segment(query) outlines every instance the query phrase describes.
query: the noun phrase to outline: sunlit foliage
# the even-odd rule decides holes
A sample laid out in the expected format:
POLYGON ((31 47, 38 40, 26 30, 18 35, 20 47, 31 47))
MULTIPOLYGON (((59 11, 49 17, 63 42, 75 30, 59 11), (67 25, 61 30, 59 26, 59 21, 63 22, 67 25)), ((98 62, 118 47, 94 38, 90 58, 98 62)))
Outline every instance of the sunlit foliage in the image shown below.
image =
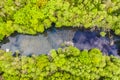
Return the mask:
POLYGON ((113 29, 115 32, 115 33, 119 35, 120 33, 120 1, 118 0, 6 0, 2 0, 0 4, 0 40, 2 40, 4 36, 8 36, 15 31, 20 32, 18 33, 35 34, 38 32, 44 32, 44 30, 50 27, 52 23, 55 23, 56 27, 69 26, 75 27, 79 27, 84 26, 84 28, 91 28, 95 26, 101 27, 105 30, 113 29), (11 30, 8 30, 9 29, 11 30))
POLYGON ((104 56, 99 49, 95 48, 89 51, 87 50, 80 51, 80 50, 74 47, 70 46, 63 49, 59 48, 58 50, 51 50, 49 54, 50 55, 47 55, 43 54, 38 56, 32 55, 31 57, 23 56, 19 56, 13 57, 11 54, 11 52, 6 52, 2 50, 0 52, 0 72, 3 79, 4 80, 20 80, 18 79, 25 80, 101 80, 99 79, 106 80, 119 80, 120 78, 120 60, 118 57, 112 56, 104 56))

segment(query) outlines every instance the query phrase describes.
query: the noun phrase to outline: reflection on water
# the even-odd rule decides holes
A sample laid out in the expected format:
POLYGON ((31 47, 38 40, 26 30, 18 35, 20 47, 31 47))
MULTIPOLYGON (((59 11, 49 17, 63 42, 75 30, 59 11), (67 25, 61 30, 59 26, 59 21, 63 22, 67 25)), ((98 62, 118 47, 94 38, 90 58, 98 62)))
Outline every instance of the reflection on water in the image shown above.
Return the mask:
POLYGON ((77 30, 73 38, 74 47, 75 46, 81 50, 86 49, 91 50, 89 49, 95 48, 99 48, 104 54, 109 55, 113 55, 117 56, 118 54, 116 45, 112 44, 114 45, 110 45, 111 43, 110 39, 106 37, 102 37, 99 35, 99 31, 94 31, 92 32, 88 30, 84 31, 82 31, 78 30, 78 32, 77 30))
MULTIPOLYGON (((65 29, 57 29, 53 28, 48 30, 47 29, 46 33, 43 34, 39 34, 35 36, 29 35, 19 34, 12 36, 8 37, 8 42, 5 42, 5 40, 2 42, 1 49, 10 49, 10 51, 14 52, 12 53, 19 52, 23 55, 27 55, 34 54, 38 55, 42 53, 48 54, 51 49, 58 49, 59 47, 63 47, 62 43, 63 44, 67 44, 66 45, 68 44, 73 45, 81 50, 86 49, 91 50, 89 49, 95 48, 99 48, 104 54, 111 55, 111 54, 117 56, 118 54, 117 55, 118 46, 114 45, 110 45, 110 39, 106 37, 100 37, 99 32, 100 31, 92 31, 92 32, 88 30, 81 30, 65 29)), ((120 38, 115 38, 116 41, 119 41, 120 38)))
POLYGON ((15 36, 12 36, 8 37, 9 41, 9 42, 2 45, 1 44, 1 49, 5 49, 3 50, 10 49, 13 53, 18 52, 19 52, 23 55, 27 55, 34 54, 38 55, 42 53, 46 53, 44 54, 50 53, 48 52, 52 49, 58 49, 60 47, 64 47, 61 45, 65 43, 63 42, 72 42, 72 39, 74 35, 75 31, 67 29, 65 30, 55 30, 57 29, 51 30, 52 29, 48 30, 45 34, 39 34, 35 36, 27 35, 19 34, 15 36))

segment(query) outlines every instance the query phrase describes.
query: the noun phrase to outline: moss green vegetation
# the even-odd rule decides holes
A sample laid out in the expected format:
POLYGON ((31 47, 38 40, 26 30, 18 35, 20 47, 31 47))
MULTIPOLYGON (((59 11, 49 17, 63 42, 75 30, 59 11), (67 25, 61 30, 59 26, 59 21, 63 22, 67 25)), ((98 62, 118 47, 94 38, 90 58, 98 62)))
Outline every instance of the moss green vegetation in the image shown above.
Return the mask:
MULTIPOLYGON (((97 26, 103 29, 104 30, 100 33, 103 37, 107 33, 103 32, 107 30, 113 29, 117 35, 120 35, 120 1, 118 0, 0 0, 0 40, 2 40, 5 36, 7 37, 8 36, 12 33, 16 31, 20 33, 27 34, 35 34, 38 32, 42 33, 46 29, 50 28, 51 24, 54 23, 58 28, 63 26, 72 27, 79 27, 84 26, 84 28, 94 28, 92 27, 97 26)), ((59 48, 56 52, 56 50, 52 50, 50 51, 50 55, 46 55, 44 54, 37 56, 32 55, 32 57, 22 56, 13 57, 11 52, 6 52, 2 50, 0 50, 0 79, 7 80, 120 80, 120 59, 114 56, 106 56, 101 54, 100 50, 96 49, 97 48, 90 50, 91 51, 85 50, 81 51, 74 47, 69 46, 63 49, 59 48)))
POLYGON ((38 32, 42 32, 46 29, 50 27, 52 23, 55 23, 57 28, 58 27, 66 26, 79 27, 83 26, 86 28, 91 28, 95 26, 101 27, 105 30, 107 30, 111 29, 115 31, 115 33, 119 35, 120 33, 120 1, 118 0, 4 0, 0 1, 0 40, 4 39, 3 38, 3 37, 8 36, 15 31, 19 32, 20 33, 31 34, 35 34, 38 32))
POLYGON ((15 57, 11 56, 11 52, 0 51, 0 73, 2 77, 3 80, 120 80, 120 60, 118 57, 112 56, 108 56, 102 55, 101 51, 95 48, 89 51, 87 50, 80 51, 80 50, 74 47, 70 46, 63 49, 59 48, 56 52, 56 50, 51 50, 49 55, 44 55, 44 54, 37 56, 32 55, 32 57, 23 56, 15 57))

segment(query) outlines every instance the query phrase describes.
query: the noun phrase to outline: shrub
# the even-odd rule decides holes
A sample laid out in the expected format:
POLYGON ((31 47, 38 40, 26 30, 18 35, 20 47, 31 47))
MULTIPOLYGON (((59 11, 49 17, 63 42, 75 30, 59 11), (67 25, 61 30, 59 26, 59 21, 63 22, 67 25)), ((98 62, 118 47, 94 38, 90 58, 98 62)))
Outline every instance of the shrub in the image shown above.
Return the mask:
POLYGON ((4 80, 32 80, 50 80, 54 79, 55 80, 101 80, 99 79, 105 80, 109 79, 110 80, 119 80, 120 78, 120 68, 119 70, 120 64, 120 60, 118 57, 112 56, 104 56, 99 49, 95 48, 90 50, 91 51, 86 50, 80 51, 76 48, 71 46, 63 49, 59 48, 56 52, 56 50, 52 50, 50 51, 50 55, 47 55, 43 54, 38 56, 32 55, 31 57, 23 56, 19 56, 15 57, 11 56, 11 52, 6 52, 2 50, 0 52, 0 72, 3 79, 4 80))
POLYGON ((56 27, 69 26, 75 27, 79 27, 84 26, 84 28, 91 28, 95 26, 101 27, 105 30, 109 30, 110 29, 114 30, 117 35, 119 35, 120 33, 120 1, 118 0, 105 0, 107 1, 99 0, 83 0, 59 0, 7 0, 9 1, 3 0, 1 4, 0 5, 0 11, 1 9, 0 16, 0 40, 2 40, 4 36, 8 36, 15 31, 16 31, 20 33, 32 34, 36 34, 38 32, 44 32, 44 30, 50 27, 52 23, 55 23, 56 27))

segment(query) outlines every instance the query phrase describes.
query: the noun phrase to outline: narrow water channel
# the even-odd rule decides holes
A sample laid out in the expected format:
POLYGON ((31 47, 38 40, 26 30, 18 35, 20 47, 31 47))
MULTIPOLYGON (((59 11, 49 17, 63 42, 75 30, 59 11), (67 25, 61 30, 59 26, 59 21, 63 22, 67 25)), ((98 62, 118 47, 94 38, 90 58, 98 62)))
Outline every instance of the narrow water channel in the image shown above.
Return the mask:
POLYGON ((55 49, 62 48, 66 46, 71 45, 76 47, 81 50, 86 49, 91 50, 89 49, 95 48, 99 48, 103 53, 103 54, 107 55, 111 55, 118 56, 120 40, 120 37, 116 36, 113 39, 115 43, 116 44, 110 45, 110 39, 107 37, 101 37, 99 33, 99 31, 82 30, 74 29, 64 29, 66 28, 60 29, 52 28, 50 29, 46 31, 42 34, 38 34, 33 36, 34 35, 28 35, 15 33, 9 37, 3 40, 0 44, 1 49, 8 50, 12 51, 13 53, 18 52, 22 55, 29 55, 33 54, 38 55, 44 53, 44 54, 48 54, 51 49, 55 49))

